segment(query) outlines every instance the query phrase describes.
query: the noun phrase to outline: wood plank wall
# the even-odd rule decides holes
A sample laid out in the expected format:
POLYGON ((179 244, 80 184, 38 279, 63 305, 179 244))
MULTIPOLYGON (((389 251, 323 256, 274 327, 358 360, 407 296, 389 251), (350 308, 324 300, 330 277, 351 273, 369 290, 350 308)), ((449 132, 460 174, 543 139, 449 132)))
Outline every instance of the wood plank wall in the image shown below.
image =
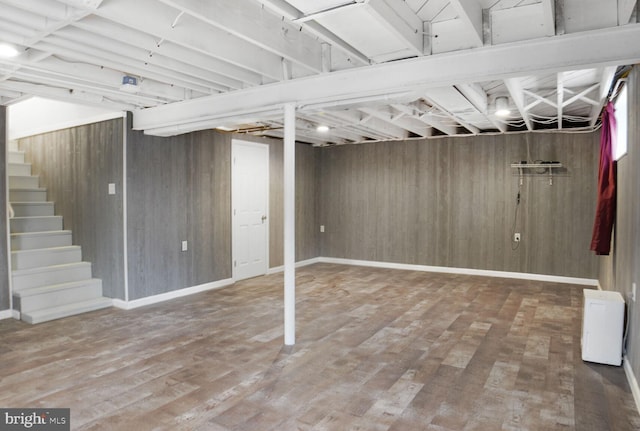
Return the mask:
POLYGON ((589 251, 595 203, 598 147, 598 134, 525 133, 521 134, 378 143, 355 146, 321 148, 319 184, 319 223, 326 226, 325 234, 320 234, 320 254, 327 257, 544 274, 576 277, 597 278, 599 262, 589 251), (522 241, 516 250, 512 250, 512 228, 519 185, 516 171, 509 165, 520 160, 558 160, 567 166, 564 175, 554 177, 554 185, 549 187, 547 175, 526 176, 522 187, 516 230, 522 234, 522 241))
MULTIPOLYGON (((2 262, 0 265, 0 311, 9 309, 10 305, 9 284, 9 277, 7 249, 7 244, 9 240, 7 233, 7 229, 0 229, 0 262, 2 262)), ((0 105, 0 190, 6 190, 6 152, 8 144, 7 139, 7 111, 5 106, 0 105)), ((5 192, 0 193, 0 207, 7 208, 7 197, 5 192)), ((0 222, 2 226, 6 226, 7 220, 7 211, 2 211, 0 215, 0 222)))
MULTIPOLYGON (((270 267, 282 266, 282 162, 283 154, 281 141, 207 131, 192 133, 169 138, 150 137, 140 132, 129 131, 127 148, 129 290, 131 300, 232 277, 231 262, 231 143, 233 138, 269 144, 270 149, 270 267), (189 252, 180 252, 181 240, 189 241, 189 252)), ((298 187, 301 198, 297 204, 298 223, 297 258, 302 259, 317 256, 317 242, 314 237, 315 218, 305 219, 306 215, 315 213, 315 194, 314 185, 316 157, 312 147, 297 145, 298 187)))
MULTIPOLYGON (((613 251, 610 256, 600 257, 601 272, 600 283, 604 290, 616 290, 622 294, 628 305, 629 320, 627 342, 627 355, 636 378, 640 378, 640 309, 640 296, 635 303, 632 299, 632 283, 640 284, 640 97, 640 68, 635 66, 628 77, 627 86, 629 107, 628 114, 628 153, 618 161, 617 170, 617 209, 613 251)), ((640 295, 640 289, 636 294, 640 295)))
POLYGON ((149 136, 129 129, 127 142, 128 224, 128 253, 129 299, 135 299, 231 277, 230 256, 230 145, 211 130, 167 138, 149 136), (188 241, 189 251, 181 252, 182 240, 188 241))
MULTIPOLYGON (((317 175, 319 159, 318 149, 306 144, 296 144, 296 183, 295 187, 296 203, 296 244, 296 262, 317 257, 319 256, 318 232, 319 228, 317 206, 317 175)), ((270 252, 270 268, 282 266, 284 261, 283 237, 284 233, 283 212, 284 186, 283 169, 284 149, 282 141, 276 140, 269 140, 270 144, 270 252)), ((251 138, 242 136, 242 140, 252 140, 251 138)))
POLYGON ((72 230, 74 244, 82 246, 83 260, 91 262, 94 277, 102 279, 104 296, 124 299, 123 220, 123 120, 121 118, 42 134, 18 140, 19 148, 27 152, 26 161, 31 162, 33 175, 40 175, 40 186, 48 189, 48 200, 55 202, 55 214, 63 216, 64 228, 72 230), (116 195, 108 195, 108 183, 116 184, 116 195))

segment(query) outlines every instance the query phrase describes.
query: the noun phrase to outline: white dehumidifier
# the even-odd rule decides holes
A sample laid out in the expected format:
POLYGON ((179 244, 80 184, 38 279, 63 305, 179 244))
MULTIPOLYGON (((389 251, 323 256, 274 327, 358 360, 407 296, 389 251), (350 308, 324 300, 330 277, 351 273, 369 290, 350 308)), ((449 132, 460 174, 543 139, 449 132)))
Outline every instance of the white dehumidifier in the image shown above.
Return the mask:
POLYGON ((584 289, 584 305, 582 327, 582 359, 586 361, 619 366, 622 362, 622 351, 625 305, 624 300, 620 293, 612 291, 603 291, 591 289, 584 289))

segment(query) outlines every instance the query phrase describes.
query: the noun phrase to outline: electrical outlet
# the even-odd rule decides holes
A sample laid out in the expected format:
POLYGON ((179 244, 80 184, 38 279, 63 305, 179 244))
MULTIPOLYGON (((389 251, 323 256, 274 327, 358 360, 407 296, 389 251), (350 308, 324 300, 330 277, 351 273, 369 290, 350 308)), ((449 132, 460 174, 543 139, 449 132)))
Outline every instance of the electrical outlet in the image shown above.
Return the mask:
POLYGON ((513 241, 516 242, 520 242, 521 240, 521 234, 519 233, 514 233, 514 236, 513 241))
POLYGON ((320 232, 323 233, 325 232, 325 227, 324 225, 320 225, 320 232))
POLYGON ((636 300, 636 290, 637 286, 635 282, 633 282, 632 285, 632 301, 635 302, 636 300))

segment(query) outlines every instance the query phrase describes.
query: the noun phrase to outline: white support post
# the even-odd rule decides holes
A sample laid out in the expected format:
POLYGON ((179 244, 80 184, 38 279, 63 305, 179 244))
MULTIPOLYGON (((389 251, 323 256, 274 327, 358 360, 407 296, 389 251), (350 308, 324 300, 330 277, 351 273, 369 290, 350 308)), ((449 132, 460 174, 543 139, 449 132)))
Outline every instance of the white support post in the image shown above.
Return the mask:
POLYGON ((285 345, 290 346, 295 344, 295 104, 287 103, 284 107, 284 341, 285 345))

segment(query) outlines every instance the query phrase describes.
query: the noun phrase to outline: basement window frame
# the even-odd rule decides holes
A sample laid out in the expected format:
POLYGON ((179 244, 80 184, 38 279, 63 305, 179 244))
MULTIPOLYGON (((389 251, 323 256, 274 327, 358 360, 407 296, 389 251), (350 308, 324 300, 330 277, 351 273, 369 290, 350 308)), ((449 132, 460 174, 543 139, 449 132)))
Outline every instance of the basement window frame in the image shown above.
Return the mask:
POLYGON ((613 149, 613 157, 616 162, 628 153, 628 100, 627 85, 622 85, 620 91, 616 97, 614 103, 616 123, 616 136, 615 145, 613 149))

